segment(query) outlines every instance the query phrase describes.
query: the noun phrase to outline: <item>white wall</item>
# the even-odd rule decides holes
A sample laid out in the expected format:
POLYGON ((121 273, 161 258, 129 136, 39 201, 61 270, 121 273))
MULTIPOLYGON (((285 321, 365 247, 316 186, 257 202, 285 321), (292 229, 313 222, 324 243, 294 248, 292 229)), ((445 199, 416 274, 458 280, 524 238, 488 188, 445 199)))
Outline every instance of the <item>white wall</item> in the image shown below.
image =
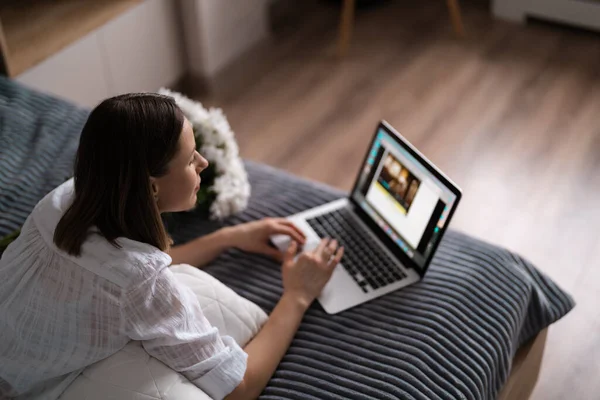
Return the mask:
POLYGON ((196 76, 209 77, 214 76, 217 72, 255 44, 268 36, 268 22, 267 18, 268 0, 179 0, 182 10, 183 21, 185 32, 185 42, 188 59, 188 67, 196 76))
POLYGON ((182 39, 182 29, 177 8, 178 4, 176 0, 147 0, 128 11, 49 58, 18 76, 16 80, 34 88, 62 97, 84 106, 93 106, 105 98, 121 93, 143 91, 155 91, 162 86, 171 85, 184 75, 186 69, 182 39))

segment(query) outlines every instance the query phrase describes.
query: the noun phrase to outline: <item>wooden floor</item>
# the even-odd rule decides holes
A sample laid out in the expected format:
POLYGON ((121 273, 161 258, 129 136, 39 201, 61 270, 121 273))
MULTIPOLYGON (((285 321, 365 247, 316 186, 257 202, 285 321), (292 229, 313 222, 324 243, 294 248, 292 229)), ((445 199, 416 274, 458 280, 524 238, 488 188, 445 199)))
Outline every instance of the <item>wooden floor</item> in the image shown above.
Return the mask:
POLYGON ((205 104, 223 106, 238 137, 243 155, 346 190, 350 188, 377 121, 384 117, 463 188, 464 197, 452 225, 456 229, 502 245, 529 258, 576 298, 578 305, 574 311, 550 329, 545 362, 533 399, 597 399, 600 395, 600 187, 600 35, 541 24, 524 27, 493 20, 481 2, 467 3, 464 9, 469 38, 461 41, 454 38, 443 1, 417 2, 391 1, 381 7, 358 13, 354 41, 348 57, 341 61, 334 58, 337 10, 327 4, 301 24, 254 51, 220 76, 217 94, 201 97, 205 104))

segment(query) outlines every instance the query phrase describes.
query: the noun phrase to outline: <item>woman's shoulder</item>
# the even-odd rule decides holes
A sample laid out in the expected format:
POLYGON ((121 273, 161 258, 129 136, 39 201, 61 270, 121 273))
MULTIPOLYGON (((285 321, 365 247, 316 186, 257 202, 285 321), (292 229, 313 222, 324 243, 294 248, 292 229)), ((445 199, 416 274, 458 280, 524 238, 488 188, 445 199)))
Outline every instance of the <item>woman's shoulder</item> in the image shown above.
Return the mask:
POLYGON ((155 276, 161 271, 171 265, 172 261, 171 257, 166 253, 155 247, 144 243, 124 238, 117 239, 118 249, 103 238, 99 237, 107 245, 111 247, 111 256, 105 258, 102 269, 111 271, 120 278, 123 286, 127 287, 155 276))
POLYGON ((53 241, 54 231, 63 214, 73 201, 74 193, 74 181, 70 179, 45 196, 37 205, 32 214, 35 225, 47 247, 62 257, 71 261, 83 268, 110 281, 119 286, 124 287, 155 274, 157 270, 168 267, 171 263, 171 257, 156 247, 140 242, 124 238, 117 238, 117 247, 107 241, 104 237, 92 228, 89 235, 81 247, 81 253, 78 257, 70 255, 57 248, 53 241))
POLYGON ((54 189, 38 202, 31 215, 35 221, 38 228, 46 239, 49 234, 53 234, 55 228, 63 214, 73 201, 74 195, 74 179, 70 179, 54 189))

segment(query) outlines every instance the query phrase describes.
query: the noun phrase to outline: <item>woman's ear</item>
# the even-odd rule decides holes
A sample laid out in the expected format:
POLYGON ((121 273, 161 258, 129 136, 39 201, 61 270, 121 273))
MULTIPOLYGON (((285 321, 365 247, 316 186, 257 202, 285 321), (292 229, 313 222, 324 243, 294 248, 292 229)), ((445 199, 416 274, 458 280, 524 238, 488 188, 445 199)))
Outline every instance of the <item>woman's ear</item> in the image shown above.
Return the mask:
POLYGON ((153 177, 150 177, 150 182, 152 193, 153 196, 156 201, 158 201, 158 198, 159 188, 157 180, 153 177))

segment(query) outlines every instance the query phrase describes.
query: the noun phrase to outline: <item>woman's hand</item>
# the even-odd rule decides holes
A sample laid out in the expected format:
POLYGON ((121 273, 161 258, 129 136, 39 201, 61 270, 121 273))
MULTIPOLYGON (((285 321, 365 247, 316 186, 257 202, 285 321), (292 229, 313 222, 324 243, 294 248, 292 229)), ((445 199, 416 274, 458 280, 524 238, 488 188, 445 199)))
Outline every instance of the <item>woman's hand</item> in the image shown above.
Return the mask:
POLYGON ((308 307, 319 295, 330 278, 336 265, 340 262, 344 252, 344 247, 338 247, 337 240, 323 239, 317 247, 312 251, 305 252, 301 254, 294 260, 297 250, 297 244, 292 241, 286 252, 282 268, 282 276, 284 291, 284 295, 289 295, 300 302, 304 307, 308 307))
POLYGON ((283 254, 277 249, 269 245, 269 240, 271 236, 279 234, 287 235, 291 238, 291 242, 303 245, 305 241, 305 235, 294 225, 289 220, 281 218, 267 218, 260 220, 251 222, 230 227, 230 235, 231 245, 244 251, 267 255, 281 262, 284 258, 283 254))

